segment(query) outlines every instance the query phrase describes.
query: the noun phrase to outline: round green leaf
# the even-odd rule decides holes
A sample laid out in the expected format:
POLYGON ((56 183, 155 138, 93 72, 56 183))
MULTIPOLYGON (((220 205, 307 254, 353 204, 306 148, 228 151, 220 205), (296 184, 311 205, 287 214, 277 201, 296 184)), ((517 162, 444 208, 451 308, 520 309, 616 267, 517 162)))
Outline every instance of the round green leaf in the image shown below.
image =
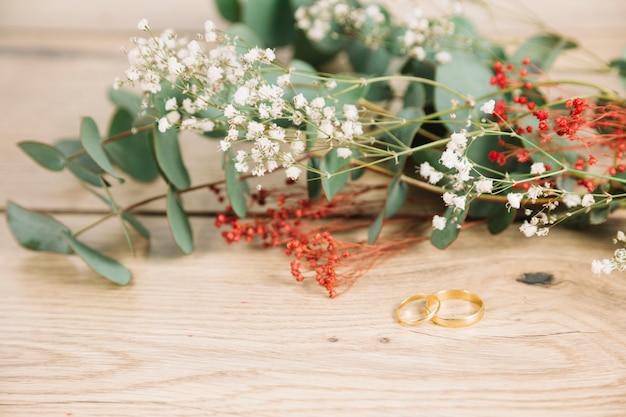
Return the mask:
MULTIPOLYGON (((498 203, 492 202, 492 206, 488 218, 487 223, 489 232, 493 234, 497 234, 502 232, 507 229, 509 225, 513 222, 516 216, 517 210, 507 207, 507 205, 503 203, 498 203)), ((472 206, 477 202, 478 201, 473 201, 472 206)))
POLYGON ((193 235, 192 230, 187 215, 184 210, 181 201, 172 188, 170 187, 167 196, 167 217, 169 225, 175 241, 183 253, 188 254, 192 252, 194 248, 193 235))
POLYGON ((344 187, 349 177, 349 171, 340 172, 348 167, 349 160, 339 157, 334 149, 332 149, 325 154, 321 161, 320 168, 322 186, 326 197, 328 201, 331 201, 336 194, 344 187))
POLYGON ((154 146, 157 162, 166 177, 166 180, 178 189, 183 189, 189 187, 190 183, 190 178, 181 154, 178 137, 178 131, 173 128, 161 133, 156 127, 154 130, 154 146))
POLYGON ((66 162, 67 168, 80 180, 87 183, 97 187, 102 187, 102 181, 100 175, 92 170, 88 167, 77 161, 70 160, 66 162))
POLYGON ((91 267, 94 271, 113 282, 120 285, 125 285, 129 283, 131 278, 131 273, 127 268, 118 262, 100 253, 76 239, 69 230, 65 230, 61 233, 69 245, 80 258, 84 260, 87 265, 91 267))
POLYGON ((262 48, 266 45, 264 41, 252 28, 245 24, 241 23, 235 23, 228 28, 226 32, 234 41, 238 54, 244 54, 251 48, 256 46, 262 48))
POLYGON ((362 74, 379 75, 384 74, 391 61, 392 54, 387 49, 381 46, 373 49, 366 45, 364 41, 356 40, 351 42, 347 50, 350 61, 355 71, 362 74))
MULTIPOLYGON (((439 83, 448 87, 464 95, 476 98, 496 91, 496 87, 490 84, 490 79, 492 75, 492 71, 489 60, 487 61, 471 51, 456 51, 452 53, 452 62, 438 66, 435 73, 435 80, 439 83)), ((442 88, 436 88, 434 98, 437 111, 444 111, 453 108, 453 102, 456 102, 460 106, 464 105, 462 97, 442 88)), ((460 108, 455 111, 456 117, 454 120, 448 118, 447 126, 450 131, 457 131, 464 126, 469 114, 469 110, 460 108)))
MULTIPOLYGON (((145 182, 153 181, 158 175, 158 169, 152 153, 148 145, 147 132, 143 132, 113 141, 106 144, 105 150, 113 162, 122 170, 138 181, 145 182)), ((119 134, 124 133, 132 129, 133 121, 132 115, 126 109, 119 109, 114 115, 111 122, 109 130, 109 137, 113 137, 119 134)))
POLYGON ((128 91, 124 90, 111 88, 109 91, 109 99, 114 103, 116 107, 127 110, 133 117, 133 118, 137 116, 142 110, 141 106, 142 102, 142 98, 140 96, 128 91))
POLYGON ((319 171, 320 162, 319 158, 313 157, 309 159, 309 166, 311 169, 307 170, 307 190, 309 199, 313 200, 317 199, 321 196, 322 192, 322 187, 320 175, 314 171, 319 171))
POLYGON ((88 155, 106 172, 117 178, 121 178, 109 160, 107 155, 102 145, 102 138, 95 122, 91 117, 84 117, 81 122, 80 133, 80 139, 83 146, 88 155))
POLYGON ((525 58, 529 58, 532 65, 529 69, 535 66, 545 71, 549 70, 560 53, 567 49, 576 48, 577 44, 573 41, 556 34, 543 34, 532 37, 520 46, 515 53, 511 56, 510 61, 515 65, 520 65, 525 58))
POLYGON ((384 221, 385 216, 384 212, 380 212, 373 223, 372 223, 368 229, 368 244, 373 245, 379 237, 384 221))
POLYGON ((244 187, 238 176, 234 162, 231 157, 225 162, 226 189, 231 207, 235 213, 240 217, 245 217, 247 211, 247 207, 244 189, 244 187))
POLYGON ((10 229, 19 244, 25 248, 33 250, 68 254, 72 253, 72 249, 63 238, 62 232, 70 230, 63 224, 49 216, 29 210, 10 201, 7 202, 7 221, 10 229))
POLYGON ((253 0, 244 2, 242 13, 242 21, 249 26, 265 40, 267 46, 272 47, 278 47, 287 45, 295 39, 295 23, 289 0, 253 0))
POLYGON ((60 171, 64 169, 64 155, 56 148, 48 144, 32 141, 25 141, 18 143, 18 146, 36 162, 43 167, 52 171, 60 171))
POLYGON ((443 230, 435 229, 431 235, 431 243, 436 247, 440 249, 444 249, 450 245, 457 238, 467 213, 467 210, 459 210, 451 206, 446 209, 444 216, 447 219, 446 224, 443 230))
POLYGON ((215 2, 219 12, 223 18, 231 22, 235 22, 240 20, 241 9, 239 0, 215 0, 215 2))

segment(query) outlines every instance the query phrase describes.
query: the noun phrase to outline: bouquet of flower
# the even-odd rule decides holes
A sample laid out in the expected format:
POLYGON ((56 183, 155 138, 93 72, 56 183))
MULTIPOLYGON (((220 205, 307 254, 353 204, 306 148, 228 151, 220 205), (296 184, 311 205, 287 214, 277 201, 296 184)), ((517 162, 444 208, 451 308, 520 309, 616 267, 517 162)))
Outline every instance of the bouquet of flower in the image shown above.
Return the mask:
MULTIPOLYGON (((130 282, 130 270, 80 241, 80 234, 110 217, 117 217, 132 250, 128 225, 147 238, 150 233, 132 213, 153 198, 122 207, 115 202, 112 190, 128 178, 147 183, 161 176, 167 187, 162 195, 174 241, 185 254, 194 250, 192 229, 183 206, 182 194, 207 189, 226 205, 215 217, 227 243, 260 241, 264 247, 283 246, 291 261, 291 273, 298 281, 312 276, 334 297, 377 261, 428 238, 439 249, 452 244, 462 228, 483 220, 493 234, 504 230, 517 219, 523 236, 544 236, 557 224, 585 227, 604 222, 611 213, 626 204, 626 101, 612 89, 579 80, 553 80, 548 73, 558 54, 577 45, 557 34, 539 33, 511 50, 483 37, 457 4, 444 14, 429 18, 417 10, 400 19, 382 5, 354 0, 287 0, 261 1, 215 0, 221 14, 233 23, 225 31, 209 20, 196 38, 181 36, 172 31, 155 33, 144 19, 137 26, 146 36, 133 38, 126 75, 115 81, 109 95, 116 108, 105 138, 92 118, 81 119, 80 140, 52 145, 31 141, 19 143, 24 152, 47 170, 69 170, 111 209, 110 215, 75 232, 53 218, 9 202, 7 213, 9 224, 17 240, 28 249, 77 254, 98 273, 118 284, 130 282), (183 131, 197 132, 218 150, 225 176, 209 183, 193 184, 180 151, 179 134, 183 131), (337 239, 338 233, 361 228, 368 234, 361 242, 337 239), (411 187, 441 196, 441 207, 416 198, 411 187), (285 185, 265 185, 264 178, 279 172, 285 185)), ((626 270, 626 249, 620 247, 611 258, 591 263, 596 273, 626 270)), ((623 78, 626 74, 625 57, 606 65, 623 78)), ((623 231, 617 233, 616 242, 626 243, 623 231)))

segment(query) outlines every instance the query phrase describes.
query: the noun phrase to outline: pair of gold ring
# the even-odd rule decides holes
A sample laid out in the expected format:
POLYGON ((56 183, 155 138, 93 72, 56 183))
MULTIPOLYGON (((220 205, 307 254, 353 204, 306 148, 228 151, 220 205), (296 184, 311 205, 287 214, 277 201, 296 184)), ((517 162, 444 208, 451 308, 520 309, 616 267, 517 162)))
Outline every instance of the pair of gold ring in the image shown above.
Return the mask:
POLYGON ((433 294, 416 294, 402 301, 396 310, 396 318, 401 324, 413 326, 429 321, 441 326, 454 328, 470 326, 478 322, 483 318, 485 311, 484 305, 482 300, 478 295, 466 290, 446 290, 433 294), (462 316, 445 316, 438 314, 442 303, 449 300, 463 300, 475 305, 475 309, 472 313, 462 316), (408 320, 403 317, 403 311, 408 305, 425 298, 424 308, 425 314, 414 320, 408 320))

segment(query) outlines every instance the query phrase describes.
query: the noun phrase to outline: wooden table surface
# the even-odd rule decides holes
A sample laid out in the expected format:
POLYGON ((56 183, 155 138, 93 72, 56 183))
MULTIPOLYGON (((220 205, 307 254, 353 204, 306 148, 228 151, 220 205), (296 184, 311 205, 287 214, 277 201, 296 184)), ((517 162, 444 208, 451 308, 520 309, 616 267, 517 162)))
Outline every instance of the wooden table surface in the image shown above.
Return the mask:
MULTIPOLYGON (((225 245, 209 216, 193 216, 197 250, 184 257, 174 245, 163 214, 141 217, 154 234, 149 245, 140 246, 137 257, 130 256, 117 227, 101 227, 85 236, 88 243, 121 260, 134 271, 131 285, 118 287, 97 276, 74 257, 28 252, 17 245, 3 220, 0 225, 0 416, 291 416, 310 415, 365 416, 416 415, 453 416, 626 416, 626 275, 596 276, 590 272, 590 260, 609 256, 614 248, 610 240, 618 228, 626 228, 626 216, 622 212, 605 224, 587 231, 556 229, 546 238, 526 239, 514 228, 494 237, 482 225, 464 231, 454 245, 443 252, 423 243, 372 269, 345 294, 331 300, 316 283, 293 281, 283 250, 225 245), (462 287, 478 293, 486 304, 486 315, 478 325, 453 330, 428 323, 418 327, 401 326, 392 318, 396 305, 410 294, 462 287), (528 285, 517 280, 527 272, 544 272, 555 276, 550 285, 528 285)), ((112 110, 104 93, 114 78, 124 72, 126 60, 119 52, 141 17, 146 17, 155 25, 195 33, 215 12, 209 0, 170 2, 4 0, 0 6, 0 157, 2 208, 9 199, 32 209, 52 210, 59 219, 75 229, 95 220, 103 207, 67 174, 44 172, 18 150, 16 141, 30 139, 47 141, 76 136, 80 116, 90 115, 104 125, 112 110)), ((625 2, 614 0, 597 3, 526 2, 553 27, 572 35, 605 60, 618 55, 626 42, 625 2)), ((195 182, 219 179, 219 165, 205 163, 216 155, 214 147, 190 137, 184 144, 195 182)), ((127 202, 162 192, 159 183, 149 187, 130 185, 117 197, 127 202)), ((205 193, 188 198, 189 209, 200 211, 216 203, 205 193)), ((151 207, 157 213, 165 208, 159 202, 151 207)))

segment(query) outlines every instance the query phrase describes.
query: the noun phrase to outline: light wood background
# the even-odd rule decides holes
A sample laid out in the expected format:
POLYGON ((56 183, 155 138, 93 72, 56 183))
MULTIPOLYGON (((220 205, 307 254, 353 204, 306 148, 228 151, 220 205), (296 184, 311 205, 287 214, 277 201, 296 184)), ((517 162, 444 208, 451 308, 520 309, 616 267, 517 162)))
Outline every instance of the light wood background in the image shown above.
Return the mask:
MULTIPOLYGON (((75 258, 24 251, 14 242, 4 221, 0 223, 0 416, 300 416, 313 415, 362 416, 417 415, 452 416, 626 416, 626 276, 597 277, 590 272, 591 259, 607 257, 612 251, 611 236, 626 225, 624 213, 599 227, 584 232, 561 229, 542 239, 525 239, 514 228, 494 238, 481 226, 466 230, 454 246, 442 252, 424 243, 368 272, 349 292, 331 301, 316 283, 297 283, 290 277, 288 260, 279 249, 267 251, 248 246, 225 246, 210 217, 193 217, 197 249, 191 256, 181 256, 173 243, 163 215, 142 217, 153 233, 151 244, 142 246, 136 258, 129 256, 118 228, 103 226, 86 235, 88 243, 121 260, 134 271, 132 285, 119 288, 98 277, 75 258), (447 329, 428 324, 412 328, 395 323, 392 312, 402 299, 417 292, 432 292, 450 288, 465 288, 481 295, 488 311, 481 323, 465 329, 447 329), (516 281, 525 272, 545 272, 555 275, 552 285, 532 286, 516 281)), ((217 16, 210 0, 158 1, 141 0, 89 1, 3 0, 0 4, 0 196, 28 207, 53 211, 61 221, 76 229, 96 219, 104 207, 65 173, 45 173, 20 152, 15 143, 26 138, 47 141, 76 136, 80 116, 91 115, 104 127, 112 110, 104 94, 113 79, 125 71, 126 62, 119 49, 133 33, 137 20, 146 16, 155 28, 172 27, 183 32, 196 33, 206 19, 217 16)), ((598 2, 524 1, 525 11, 509 28, 485 19, 484 30, 511 40, 529 29, 524 19, 531 14, 541 17, 550 27, 575 37, 599 59, 589 54, 573 55, 561 62, 558 71, 568 75, 581 63, 617 57, 626 43, 626 2, 609 0, 598 2)), ((189 136, 184 147, 195 183, 220 178, 211 143, 189 136)), ((160 183, 147 188, 131 184, 117 195, 125 203, 161 193, 160 183)), ((200 192, 186 199, 189 208, 198 212, 216 208, 214 199, 200 192)), ((511 14, 505 6, 512 2, 497 2, 496 11, 511 14)), ((164 208, 160 201, 150 208, 157 213, 164 208)), ((592 79, 607 79, 597 74, 585 74, 592 79)))

